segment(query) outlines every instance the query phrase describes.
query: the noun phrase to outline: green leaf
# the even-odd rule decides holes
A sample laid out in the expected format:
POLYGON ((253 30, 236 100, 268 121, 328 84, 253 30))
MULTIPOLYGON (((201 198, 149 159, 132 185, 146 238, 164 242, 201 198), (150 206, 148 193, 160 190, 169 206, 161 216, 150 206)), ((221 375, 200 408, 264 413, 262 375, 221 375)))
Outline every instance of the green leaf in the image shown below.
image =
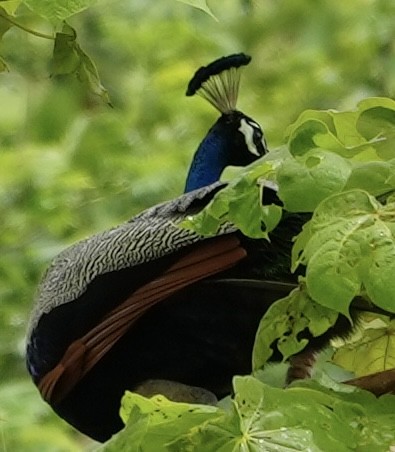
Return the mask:
MULTIPOLYGON (((321 451, 315 444, 310 430, 299 425, 286 426, 286 416, 277 408, 275 412, 271 412, 271 407, 267 407, 267 396, 271 388, 250 377, 235 377, 234 381, 235 399, 230 411, 218 418, 208 422, 196 429, 192 429, 189 433, 172 444, 174 452, 179 451, 223 452, 254 451, 283 452, 299 450, 321 451)), ((277 407, 282 404, 279 398, 277 407)))
POLYGON ((349 161, 331 152, 315 149, 306 153, 301 157, 286 159, 278 169, 277 174, 277 181, 279 185, 279 196, 284 203, 286 210, 293 212, 312 212, 321 201, 332 194, 342 191, 351 173, 351 165, 349 161))
POLYGON ((178 1, 189 5, 201 10, 205 12, 217 21, 219 21, 218 20, 212 12, 207 3, 207 0, 176 0, 178 1))
POLYGON ((56 34, 53 56, 52 67, 52 76, 58 76, 63 75, 76 77, 86 88, 88 92, 98 96, 105 102, 110 104, 110 102, 107 91, 102 85, 99 78, 98 72, 94 63, 86 53, 80 47, 76 40, 76 33, 74 29, 64 22, 62 32, 56 34))
POLYGON ((323 305, 347 315, 350 303, 355 296, 360 295, 364 286, 367 294, 376 305, 390 312, 395 312, 395 284, 393 276, 395 269, 395 207, 393 203, 383 206, 366 192, 358 189, 330 196, 317 207, 310 224, 310 236, 299 262, 307 264, 306 281, 308 292, 314 300, 323 305))
POLYGON ((350 176, 344 188, 346 190, 357 188, 364 190, 375 196, 379 196, 395 189, 395 159, 387 161, 372 161, 361 163, 354 163, 350 176))
POLYGON ((13 23, 6 19, 9 17, 11 18, 11 17, 7 10, 2 5, 0 8, 0 40, 1 40, 3 36, 13 25, 13 23))
POLYGON ((336 352, 332 360, 336 364, 350 371, 354 372, 356 376, 363 376, 395 368, 395 320, 392 320, 388 317, 375 315, 368 313, 363 313, 358 322, 359 328, 336 352))
POLYGON ((386 98, 369 98, 359 103, 355 111, 338 112, 334 110, 320 111, 308 110, 302 113, 296 121, 287 129, 288 145, 291 153, 297 157, 317 147, 325 150, 329 150, 347 158, 358 158, 366 152, 377 151, 377 155, 384 159, 393 158, 394 140, 394 101, 386 98))
POLYGON ((273 451, 289 452, 297 450, 347 452, 351 450, 366 451, 372 450, 385 452, 395 441, 395 432, 393 428, 395 417, 393 406, 395 399, 392 395, 378 400, 371 394, 345 386, 343 392, 336 392, 333 387, 341 389, 342 385, 323 387, 313 381, 305 381, 286 389, 273 388, 252 377, 234 377, 234 390, 235 394, 233 406, 229 412, 194 429, 172 443, 170 450, 177 451, 195 451, 200 452, 273 451))
POLYGON ((273 165, 261 160, 244 171, 241 176, 229 183, 227 187, 218 192, 214 198, 203 211, 196 215, 190 217, 182 223, 182 227, 193 229, 200 234, 205 235, 214 235, 225 222, 229 222, 233 224, 247 236, 255 238, 267 238, 268 234, 277 226, 281 219, 282 213, 282 208, 274 204, 263 206, 261 202, 266 177, 273 171, 273 165))
POLYGON ((276 342, 276 346, 283 356, 284 360, 297 353, 303 350, 308 343, 308 340, 300 337, 300 333, 308 329, 313 336, 319 336, 329 329, 336 321, 338 316, 337 312, 322 306, 314 302, 308 295, 305 290, 296 289, 286 297, 272 304, 260 322, 256 336, 253 352, 253 367, 254 371, 260 369, 267 361, 273 353, 271 346, 276 342))
POLYGON ((33 11, 39 15, 52 22, 60 22, 77 13, 82 11, 95 4, 98 0, 23 0, 24 3, 33 11))
POLYGON ((385 98, 373 98, 363 101, 358 105, 360 112, 356 126, 360 134, 368 140, 378 138, 379 140, 375 146, 378 155, 384 159, 393 159, 395 150, 394 142, 395 140, 395 101, 385 98))
POLYGON ((122 399, 120 414, 127 427, 111 439, 104 448, 105 452, 122 450, 135 451, 162 451, 169 450, 168 444, 190 430, 190 429, 222 414, 220 409, 212 406, 172 402, 160 394, 149 399, 137 394, 127 391, 122 399))
POLYGON ((303 251, 311 237, 311 222, 309 221, 304 224, 301 232, 294 239, 294 244, 292 248, 291 265, 291 271, 294 273, 298 267, 300 265, 304 263, 303 251))
POLYGON ((0 1, 1 5, 0 10, 2 9, 6 11, 9 15, 13 15, 19 6, 21 4, 22 0, 2 0, 0 1))
POLYGON ((229 205, 228 220, 238 226, 241 231, 247 236, 253 238, 259 238, 268 237, 267 233, 273 230, 281 220, 282 212, 282 208, 274 204, 265 206, 261 205, 261 188, 256 184, 251 190, 251 182, 246 179, 242 179, 235 189, 235 196, 230 200, 229 205))

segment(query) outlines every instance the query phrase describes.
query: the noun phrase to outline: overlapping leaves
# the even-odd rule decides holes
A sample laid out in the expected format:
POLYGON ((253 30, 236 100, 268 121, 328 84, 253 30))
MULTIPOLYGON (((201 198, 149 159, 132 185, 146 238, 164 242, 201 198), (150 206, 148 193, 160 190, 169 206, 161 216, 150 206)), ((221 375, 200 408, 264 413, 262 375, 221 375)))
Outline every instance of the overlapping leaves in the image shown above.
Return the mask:
POLYGON ((307 265, 306 282, 309 293, 319 303, 347 315, 351 300, 364 292, 379 307, 390 312, 395 312, 395 282, 393 277, 395 270, 395 203, 391 202, 383 205, 365 191, 356 189, 334 195, 324 200, 316 209, 309 225, 309 234, 302 236, 305 243, 299 262, 307 265))
MULTIPOLYGON (((96 0, 75 0, 71 1, 67 0, 49 1, 45 0, 37 1, 25 1, 24 3, 35 12, 53 23, 57 29, 61 23, 62 30, 54 36, 30 29, 26 25, 22 25, 18 16, 13 15, 21 2, 13 2, 7 1, 1 3, 0 12, 0 39, 12 27, 17 27, 24 31, 40 38, 54 40, 54 45, 52 61, 52 76, 67 76, 77 78, 85 89, 88 94, 98 96, 105 102, 110 103, 107 92, 101 83, 97 69, 93 61, 82 49, 77 40, 77 33, 73 28, 63 21, 68 17, 87 8, 96 2, 96 0)), ((0 72, 8 69, 7 63, 0 56, 0 72)))
MULTIPOLYGON (((395 103, 388 99, 367 99, 354 112, 305 112, 290 129, 288 147, 270 153, 221 191, 204 211, 186 221, 184 225, 206 235, 215 234, 226 220, 233 223, 248 236, 270 238, 270 233, 280 221, 282 208, 276 204, 262 205, 266 190, 278 185, 278 194, 288 212, 312 212, 312 216, 295 242, 292 259, 293 270, 300 265, 306 265, 306 277, 302 279, 300 287, 272 305, 261 322, 256 339, 253 356, 254 370, 260 369, 272 354, 274 344, 285 359, 301 351, 307 345, 306 330, 313 337, 321 335, 336 323, 339 312, 348 315, 350 304, 356 295, 368 298, 385 311, 395 312, 395 203, 391 193, 395 188, 395 156, 388 149, 395 149, 394 128, 395 103)), ((314 382, 303 382, 285 390, 266 385, 252 377, 236 377, 234 381, 234 398, 229 410, 176 404, 160 399, 142 400, 127 394, 129 418, 126 430, 113 439, 106 450, 117 450, 128 437, 128 450, 146 450, 225 451, 358 450, 387 450, 395 444, 393 395, 377 399, 369 393, 331 382, 329 389, 314 382)), ((393 364, 393 321, 387 320, 377 324, 377 316, 372 313, 373 321, 362 335, 337 351, 335 361, 358 375, 385 369, 393 364)))
POLYGON ((157 396, 151 399, 145 399, 137 395, 128 393, 124 396, 122 414, 127 424, 126 429, 114 437, 104 448, 105 452, 122 450, 135 451, 182 451, 210 452, 263 451, 325 451, 329 450, 344 451, 354 450, 365 451, 373 450, 384 451, 395 443, 395 433, 393 427, 395 416, 393 408, 395 396, 385 396, 378 400, 369 393, 338 385, 337 392, 313 382, 299 384, 285 390, 271 387, 252 377, 234 377, 234 399, 228 409, 174 403, 157 396))
POLYGON ((286 210, 292 212, 312 212, 324 200, 330 196, 354 188, 366 190, 373 196, 379 196, 395 190, 395 101, 385 98, 371 98, 361 102, 355 111, 340 112, 332 111, 305 111, 288 130, 288 147, 271 152, 249 168, 237 179, 231 182, 228 187, 220 192, 209 206, 201 213, 190 219, 185 225, 194 229, 204 235, 211 235, 216 233, 225 221, 234 222, 247 236, 252 229, 251 237, 263 237, 277 226, 280 219, 280 212, 275 205, 262 205, 257 197, 261 196, 269 180, 278 184, 278 194, 286 210), (375 117, 374 121, 366 120, 375 117), (250 216, 251 208, 254 214, 250 216))
POLYGON ((272 353, 270 346, 277 340, 277 346, 286 358, 303 349, 308 341, 297 338, 306 327, 313 336, 322 334, 335 322, 338 312, 348 316, 351 303, 356 296, 363 297, 387 312, 395 313, 395 285, 393 277, 395 269, 395 202, 391 195, 395 190, 395 101, 384 98, 372 98, 361 101, 356 110, 346 112, 324 111, 306 111, 288 130, 288 146, 269 153, 221 192, 203 212, 188 220, 185 226, 192 227, 203 235, 216 233, 225 220, 234 223, 243 233, 252 237, 268 237, 281 219, 281 212, 278 204, 264 205, 266 186, 278 185, 278 195, 283 203, 283 209, 289 212, 312 212, 312 218, 305 225, 293 246, 292 271, 302 265, 306 267, 305 289, 296 292, 272 306, 263 320, 257 336, 254 355, 254 368, 262 366, 272 353))
POLYGON ((395 368, 395 320, 383 315, 378 316, 371 313, 364 313, 359 320, 360 326, 351 338, 345 344, 341 342, 333 358, 333 362, 339 365, 343 368, 354 372, 357 377, 393 369, 395 368))
POLYGON ((322 334, 335 324, 338 316, 337 312, 331 309, 326 308, 313 301, 302 287, 291 292, 290 295, 278 301, 271 306, 261 321, 257 333, 253 353, 253 368, 256 370, 260 369, 272 355, 274 343, 277 348, 281 353, 284 359, 286 359, 304 349, 308 342, 307 338, 300 338, 298 335, 308 329, 312 336, 318 336, 322 334))

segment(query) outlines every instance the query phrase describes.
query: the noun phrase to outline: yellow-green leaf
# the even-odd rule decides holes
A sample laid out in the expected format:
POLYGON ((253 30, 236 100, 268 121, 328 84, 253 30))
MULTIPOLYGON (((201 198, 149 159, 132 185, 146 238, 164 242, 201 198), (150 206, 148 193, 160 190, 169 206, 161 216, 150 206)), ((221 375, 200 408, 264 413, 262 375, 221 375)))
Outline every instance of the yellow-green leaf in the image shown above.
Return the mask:
POLYGON ((356 376, 363 376, 395 368, 395 320, 392 320, 388 317, 369 314, 365 314, 362 318, 361 325, 356 334, 342 346, 337 350, 333 358, 333 362, 350 371, 354 372, 356 376))

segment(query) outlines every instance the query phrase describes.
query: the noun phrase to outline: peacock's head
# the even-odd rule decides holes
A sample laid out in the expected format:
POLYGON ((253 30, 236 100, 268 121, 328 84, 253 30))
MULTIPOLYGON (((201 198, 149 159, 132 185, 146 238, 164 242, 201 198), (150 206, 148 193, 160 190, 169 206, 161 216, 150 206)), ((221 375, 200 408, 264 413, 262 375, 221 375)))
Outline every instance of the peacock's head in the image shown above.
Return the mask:
POLYGON ((219 134, 226 138, 229 164, 236 166, 244 166, 254 161, 267 152, 267 146, 263 131, 258 123, 251 118, 236 109, 241 71, 242 67, 250 63, 251 57, 241 53, 220 58, 206 66, 199 68, 189 83, 186 95, 190 96, 198 94, 214 106, 222 115, 210 130, 210 132, 219 134))

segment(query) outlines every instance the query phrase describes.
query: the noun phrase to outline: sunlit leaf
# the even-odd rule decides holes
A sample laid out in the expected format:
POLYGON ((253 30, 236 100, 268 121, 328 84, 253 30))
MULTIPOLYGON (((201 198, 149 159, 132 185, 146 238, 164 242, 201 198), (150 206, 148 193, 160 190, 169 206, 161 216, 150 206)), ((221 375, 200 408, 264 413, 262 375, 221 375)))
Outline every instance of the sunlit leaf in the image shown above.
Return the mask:
POLYGON ((373 161, 361 163, 354 163, 351 173, 344 188, 346 190, 356 188, 362 189, 367 191, 374 196, 379 196, 395 189, 395 159, 387 161, 373 161))
POLYGON ((365 314, 359 321, 359 327, 355 334, 342 345, 336 352, 333 358, 333 362, 350 371, 354 372, 356 376, 363 376, 395 368, 395 320, 382 316, 378 317, 371 314, 365 314))
POLYGON ((379 155, 380 156, 385 159, 394 159, 395 125, 395 101, 384 98, 372 98, 359 103, 360 114, 357 121, 356 128, 367 140, 371 140, 377 137, 380 141, 375 146, 379 155))
POLYGON ((77 13, 82 11, 95 4, 99 0, 22 0, 32 11, 53 22, 60 22, 77 13))
POLYGON ((369 448, 384 452, 395 440, 395 433, 392 425, 395 420, 395 415, 393 409, 394 397, 378 400, 371 394, 347 388, 342 393, 321 386, 314 382, 308 382, 284 390, 268 386, 251 377, 234 377, 234 404, 230 411, 191 430, 170 445, 173 451, 183 450, 188 451, 272 451, 292 452, 296 450, 323 451, 332 450, 342 452, 357 450, 368 452, 369 448))
POLYGON ((288 211, 297 212, 311 212, 326 197, 341 191, 345 185, 351 172, 351 165, 349 161, 333 153, 317 149, 306 153, 301 157, 285 160, 279 168, 277 172, 277 181, 279 185, 279 195, 288 211))
POLYGON ((106 444, 105 451, 116 451, 123 450, 124 445, 129 444, 127 450, 133 451, 143 450, 168 451, 168 444, 194 427, 203 423, 212 418, 218 417, 222 412, 216 407, 204 405, 197 405, 172 402, 160 394, 149 399, 134 393, 127 391, 122 399, 121 416, 124 421, 127 425, 125 430, 122 431, 106 444))
POLYGON ((17 9, 22 2, 22 0, 0 0, 1 8, 5 10, 7 13, 11 15, 14 14, 17 9))
POLYGON ((282 208, 274 204, 266 205, 262 205, 261 196, 265 189, 264 184, 265 176, 268 177, 269 173, 273 172, 273 162, 267 164, 263 159, 260 164, 253 165, 240 176, 231 182, 215 196, 213 200, 203 211, 196 215, 189 218, 183 223, 183 227, 194 229, 202 235, 211 235, 216 233, 222 224, 229 222, 233 224, 244 233, 248 236, 255 238, 267 238, 268 234, 276 227, 281 219, 282 213, 282 208))
POLYGON ((301 333, 309 330, 313 336, 318 336, 322 334, 336 322, 338 316, 337 312, 326 308, 314 302, 304 290, 296 289, 290 293, 290 295, 274 303, 268 310, 262 319, 257 332, 253 352, 253 366, 254 370, 260 369, 267 361, 271 356, 273 352, 272 346, 275 344, 285 360, 286 359, 304 349, 308 342, 307 338, 301 338, 301 333))
POLYGON ((212 12, 207 3, 207 0, 176 0, 178 1, 189 5, 201 10, 205 12, 209 15, 214 19, 217 20, 215 16, 212 12))
POLYGON ((371 300, 380 307, 391 312, 395 312, 395 285, 393 275, 395 270, 394 203, 383 206, 365 191, 353 190, 326 198, 317 208, 310 223, 310 237, 303 253, 302 261, 307 265, 306 282, 309 293, 316 301, 346 315, 351 300, 361 292, 363 286, 371 300))

